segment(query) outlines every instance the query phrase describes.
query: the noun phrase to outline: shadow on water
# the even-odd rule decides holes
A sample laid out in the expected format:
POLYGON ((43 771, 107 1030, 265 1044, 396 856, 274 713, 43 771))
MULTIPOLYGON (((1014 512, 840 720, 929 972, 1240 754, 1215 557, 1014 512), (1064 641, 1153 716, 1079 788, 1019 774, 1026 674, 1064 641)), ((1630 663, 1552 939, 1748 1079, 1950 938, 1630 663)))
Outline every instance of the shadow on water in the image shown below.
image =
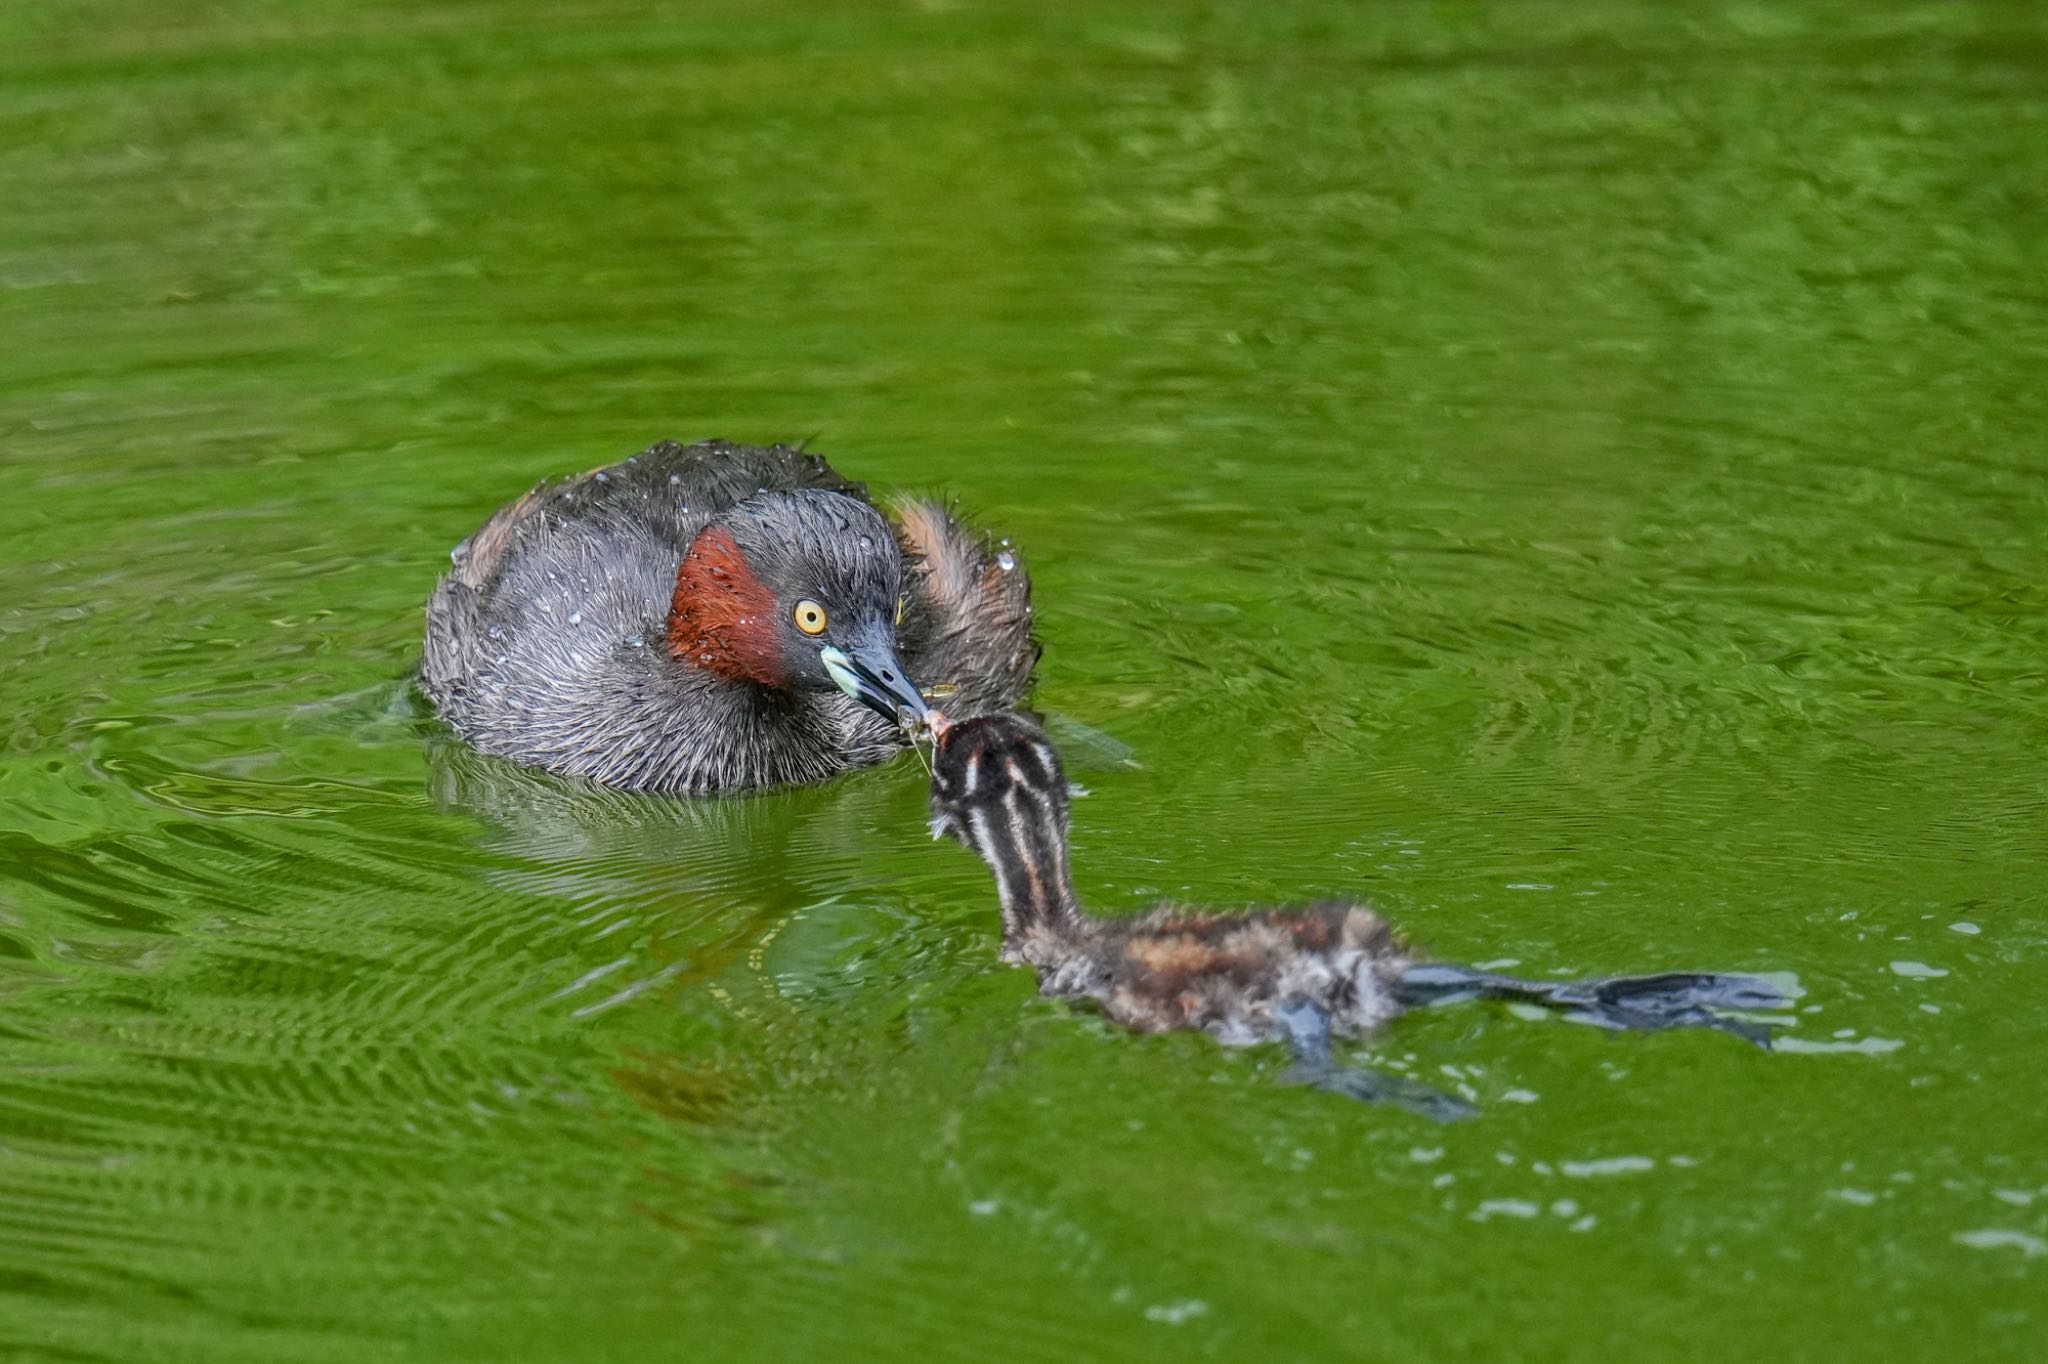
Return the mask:
POLYGON ((549 904, 579 971, 532 1006, 565 1010, 571 1019, 592 1019, 644 996, 692 1017, 694 1053, 635 1045, 610 1073, 645 1108, 671 1116, 701 1122, 750 1085, 707 1059, 705 1043, 715 1037, 722 1054, 742 1057, 757 1080, 779 1073, 763 1059, 777 1056, 783 1079, 806 1068, 791 1052, 823 1054, 808 1007, 856 986, 861 934, 873 931, 872 913, 889 906, 897 889, 875 866, 876 849, 900 846, 904 806, 922 799, 907 756, 881 772, 819 788, 716 798, 648 797, 551 776, 476 752, 445 735, 428 741, 429 789, 441 808, 482 820, 478 844, 502 860, 482 874, 487 882, 524 904, 549 904))

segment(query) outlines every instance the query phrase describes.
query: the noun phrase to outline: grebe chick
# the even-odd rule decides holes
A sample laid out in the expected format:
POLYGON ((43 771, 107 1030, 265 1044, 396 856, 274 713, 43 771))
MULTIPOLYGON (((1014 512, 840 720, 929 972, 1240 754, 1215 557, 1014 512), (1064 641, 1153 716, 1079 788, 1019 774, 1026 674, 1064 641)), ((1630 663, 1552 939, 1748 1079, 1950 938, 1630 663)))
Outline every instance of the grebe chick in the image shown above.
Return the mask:
POLYGON ((1335 1063, 1332 1039, 1364 1035, 1412 1006, 1456 998, 1492 997, 1528 1001, 1607 1027, 1651 1030, 1684 1026, 1714 1026, 1768 1046, 1768 1028, 1715 1009, 1778 1009, 1789 1002, 1775 986, 1757 977, 1690 973, 1554 982, 1527 981, 1423 959, 1378 914, 1363 905, 1339 902, 1221 914, 1167 906, 1131 917, 1099 918, 1083 911, 1072 888, 1068 856, 1069 789, 1056 752, 1040 730, 1015 715, 994 715, 953 723, 933 712, 932 832, 957 838, 979 854, 995 873, 1003 915, 1003 959, 1033 966, 1043 994, 1092 1002, 1110 1019, 1139 1032, 1204 1029, 1228 1045, 1284 1040, 1298 1063, 1288 1079, 1371 1101, 1389 1101, 1444 1120, 1473 1114, 1471 1105, 1414 1081, 1335 1063))
POLYGON ((813 454, 711 441, 687 447, 664 441, 619 464, 539 487, 506 505, 458 547, 429 604, 420 684, 443 718, 473 747, 530 765, 630 790, 706 793, 814 781, 891 757, 909 745, 908 728, 927 709, 918 682, 966 713, 1015 705, 1024 696, 1039 649, 1031 634, 1029 579, 1016 560, 930 502, 902 502, 893 524, 851 483, 813 454))

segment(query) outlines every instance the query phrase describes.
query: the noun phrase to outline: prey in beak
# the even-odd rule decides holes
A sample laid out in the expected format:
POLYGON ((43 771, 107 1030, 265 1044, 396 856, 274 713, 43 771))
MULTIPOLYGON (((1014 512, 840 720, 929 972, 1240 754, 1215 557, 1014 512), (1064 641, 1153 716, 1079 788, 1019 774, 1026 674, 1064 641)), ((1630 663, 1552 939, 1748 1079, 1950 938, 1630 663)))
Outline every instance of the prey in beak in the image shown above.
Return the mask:
POLYGON ((895 655, 893 640, 867 640, 849 651, 830 644, 820 650, 820 659, 829 677, 841 690, 904 729, 916 732, 923 728, 931 709, 895 655))

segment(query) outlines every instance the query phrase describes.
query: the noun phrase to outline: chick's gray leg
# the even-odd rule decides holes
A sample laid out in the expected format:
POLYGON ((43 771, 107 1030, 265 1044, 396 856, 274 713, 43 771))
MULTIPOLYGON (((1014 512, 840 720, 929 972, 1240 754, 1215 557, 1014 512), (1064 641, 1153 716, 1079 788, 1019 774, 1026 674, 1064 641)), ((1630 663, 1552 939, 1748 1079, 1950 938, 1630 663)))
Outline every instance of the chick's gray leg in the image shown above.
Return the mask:
POLYGON ((1391 1104, 1442 1122, 1475 1117, 1478 1110, 1467 1102, 1409 1078, 1336 1063, 1333 1057, 1329 1015, 1323 1008, 1302 995, 1292 995, 1277 1004, 1272 1013, 1294 1058, 1294 1064, 1281 1083, 1304 1085, 1337 1093, 1363 1102, 1391 1104))

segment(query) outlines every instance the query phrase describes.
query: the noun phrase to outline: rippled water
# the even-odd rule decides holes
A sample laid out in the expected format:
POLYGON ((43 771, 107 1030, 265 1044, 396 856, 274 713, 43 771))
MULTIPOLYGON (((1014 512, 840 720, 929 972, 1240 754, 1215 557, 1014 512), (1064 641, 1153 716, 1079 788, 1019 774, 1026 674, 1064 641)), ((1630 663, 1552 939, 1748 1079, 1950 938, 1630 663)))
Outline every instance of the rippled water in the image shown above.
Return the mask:
POLYGON ((2048 1353, 2048 978, 2048 385, 2048 27, 2033 4, 1515 5, 737 5, 31 1, 0 16, 0 1355, 27 1360, 1524 1358, 2037 1359, 2048 1353), (1614 1036, 1471 1005, 1404 1019, 1369 1054, 1472 1095, 1485 1116, 1451 1129, 1276 1085, 1277 1057, 1112 1033, 996 965, 992 888, 971 857, 924 837, 922 774, 908 761, 821 789, 705 805, 599 796, 451 750, 407 693, 423 600, 451 545, 534 478, 699 435, 805 438, 878 488, 945 489, 1014 538, 1041 588, 1042 702, 1071 738, 1081 891, 1100 909, 1367 894, 1438 954, 1541 974, 1689 966, 1792 972, 1807 993, 1791 1044, 1770 1055, 1717 1035, 1614 1036))

